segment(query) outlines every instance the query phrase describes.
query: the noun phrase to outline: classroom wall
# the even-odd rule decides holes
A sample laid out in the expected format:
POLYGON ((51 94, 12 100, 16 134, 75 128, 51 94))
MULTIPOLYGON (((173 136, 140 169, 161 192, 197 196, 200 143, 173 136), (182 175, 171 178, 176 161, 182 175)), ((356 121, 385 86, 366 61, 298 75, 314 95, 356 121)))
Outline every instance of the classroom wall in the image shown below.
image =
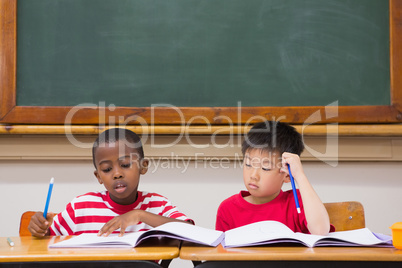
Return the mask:
MULTIPOLYGON (((30 210, 39 210, 43 211, 50 178, 55 176, 55 183, 50 206, 51 211, 61 211, 68 202, 75 196, 89 191, 102 190, 93 174, 93 167, 91 161, 0 161, 0 185, 1 193, 0 197, 2 221, 0 231, 0 236, 9 236, 18 235, 19 218, 23 211, 30 210)), ((402 210, 398 207, 402 202, 402 165, 398 162, 342 162, 336 167, 332 167, 326 164, 317 162, 305 162, 304 167, 307 174, 323 202, 330 202, 356 200, 364 204, 366 215, 366 225, 374 231, 390 234, 389 226, 396 221, 402 221, 402 210)), ((244 188, 242 180, 242 171, 238 165, 227 168, 216 168, 209 166, 208 162, 191 162, 187 170, 182 167, 175 167, 171 161, 171 165, 152 170, 141 178, 139 190, 154 191, 166 196, 185 213, 196 221, 198 225, 213 228, 217 206, 225 198, 244 188)), ((286 190, 291 185, 285 185, 286 190)))
MULTIPOLYGON (((90 159, 76 160, 39 160, 19 160, 1 159, 0 164, 0 183, 1 221, 0 236, 17 236, 20 217, 25 210, 43 210, 50 178, 55 176, 55 183, 49 211, 59 212, 74 196, 90 191, 104 189, 97 181, 93 174, 94 169, 90 159)), ((357 200, 364 204, 366 216, 366 224, 372 231, 390 234, 389 226, 398 221, 402 221, 402 211, 399 207, 402 202, 402 166, 400 161, 342 161, 335 167, 319 161, 304 161, 304 167, 307 174, 323 202, 331 202, 357 200)), ((153 162, 148 173, 141 178, 139 190, 153 191, 165 195, 200 226, 214 228, 215 215, 217 207, 222 200, 244 188, 242 180, 242 172, 238 162, 232 161, 220 166, 210 161, 190 161, 188 167, 173 160, 165 161, 156 168, 157 163, 153 162)), ((192 267, 188 261, 174 260, 171 267, 192 267)), ((290 185, 286 185, 284 189, 290 189, 290 185)))

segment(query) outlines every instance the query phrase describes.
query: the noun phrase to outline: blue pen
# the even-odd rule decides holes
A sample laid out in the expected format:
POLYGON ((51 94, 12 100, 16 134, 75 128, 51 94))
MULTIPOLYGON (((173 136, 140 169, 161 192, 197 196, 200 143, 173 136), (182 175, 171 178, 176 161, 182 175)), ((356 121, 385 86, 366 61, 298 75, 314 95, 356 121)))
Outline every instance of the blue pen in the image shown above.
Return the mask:
POLYGON ((296 205, 297 212, 300 213, 301 213, 300 207, 297 194, 294 179, 291 172, 290 166, 291 165, 287 164, 290 178, 291 183, 293 192, 296 205))
POLYGON ((49 205, 52 192, 54 182, 54 178, 52 177, 50 181, 47 197, 47 198, 44 211, 43 215, 46 220, 49 205))

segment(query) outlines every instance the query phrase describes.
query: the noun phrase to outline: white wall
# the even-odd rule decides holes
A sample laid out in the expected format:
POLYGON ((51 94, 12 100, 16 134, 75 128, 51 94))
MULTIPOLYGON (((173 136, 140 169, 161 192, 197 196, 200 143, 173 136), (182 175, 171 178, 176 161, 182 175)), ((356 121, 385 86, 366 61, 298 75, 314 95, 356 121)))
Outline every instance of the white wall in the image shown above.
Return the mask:
MULTIPOLYGON (((0 161, 0 195, 2 222, 0 230, 0 236, 9 236, 18 235, 18 229, 21 212, 28 210, 43 210, 45 202, 50 178, 55 176, 55 184, 49 210, 57 212, 62 210, 69 201, 77 195, 90 191, 103 189, 93 175, 93 167, 90 161, 20 161, 0 161)), ((402 202, 402 166, 400 162, 341 162, 336 168, 317 162, 304 162, 305 171, 321 198, 323 202, 345 201, 356 200, 364 204, 366 215, 366 225, 375 232, 390 233, 389 226, 396 221, 402 221, 402 210, 399 206, 402 202)), ((166 196, 176 205, 199 225, 214 228, 215 215, 217 207, 222 200, 244 188, 242 181, 242 172, 240 166, 234 167, 234 162, 224 168, 217 168, 209 167, 209 162, 191 162, 190 167, 186 170, 182 167, 178 168, 171 165, 160 167, 156 170, 151 166, 150 172, 140 178, 140 190, 154 191, 166 196)), ((287 190, 290 185, 284 186, 287 190)))
MULTIPOLYGON (((77 195, 90 191, 103 189, 93 175, 93 167, 91 161, 86 160, 78 161, 20 160, 1 160, 0 165, 0 185, 1 221, 0 236, 18 236, 18 229, 21 213, 27 210, 36 210, 43 211, 50 178, 55 176, 55 183, 49 211, 60 212, 70 200, 77 195)), ((340 162, 336 168, 319 162, 304 162, 305 171, 323 202, 348 201, 353 200, 360 201, 365 206, 366 224, 372 231, 390 234, 389 226, 398 221, 402 221, 402 166, 400 162, 340 162)), ((154 191, 167 197, 200 226, 214 228, 216 208, 222 200, 244 188, 242 181, 242 172, 240 167, 233 162, 223 168, 217 168, 211 167, 209 162, 191 162, 187 170, 183 166, 175 167, 173 162, 165 162, 163 169, 160 165, 156 170, 151 166, 150 172, 141 178, 140 190, 154 191)), ((175 260, 172 267, 192 267, 188 261, 175 260)), ((287 190, 291 185, 286 185, 287 190)))

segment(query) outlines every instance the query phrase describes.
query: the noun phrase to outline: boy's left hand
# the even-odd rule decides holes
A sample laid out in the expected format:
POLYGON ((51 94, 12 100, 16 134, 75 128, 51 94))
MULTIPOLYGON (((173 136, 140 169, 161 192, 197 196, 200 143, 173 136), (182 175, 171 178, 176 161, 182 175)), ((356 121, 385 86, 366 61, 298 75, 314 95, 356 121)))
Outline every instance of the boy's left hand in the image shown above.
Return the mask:
POLYGON ((298 178, 299 178, 304 175, 304 173, 300 158, 297 154, 287 153, 289 152, 284 152, 282 155, 282 165, 281 170, 289 174, 287 164, 289 164, 292 174, 295 179, 298 178))
POLYGON ((120 232, 119 236, 123 236, 127 227, 131 225, 133 225, 137 224, 141 221, 140 218, 141 210, 134 210, 121 215, 116 217, 109 221, 102 227, 98 233, 98 236, 107 236, 111 234, 114 231, 120 228, 120 232))

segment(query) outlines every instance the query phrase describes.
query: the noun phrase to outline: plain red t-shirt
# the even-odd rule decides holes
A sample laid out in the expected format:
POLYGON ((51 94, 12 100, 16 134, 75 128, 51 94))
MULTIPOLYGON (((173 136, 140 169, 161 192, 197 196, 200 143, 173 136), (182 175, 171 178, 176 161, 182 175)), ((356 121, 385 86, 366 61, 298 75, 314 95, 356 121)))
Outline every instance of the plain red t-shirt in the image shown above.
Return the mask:
POLYGON ((297 211, 292 190, 286 191, 281 191, 278 196, 273 200, 267 203, 258 205, 250 203, 243 198, 251 194, 247 191, 242 191, 238 194, 232 196, 222 202, 218 209, 216 223, 216 230, 225 231, 255 222, 270 220, 277 221, 283 223, 295 232, 309 233, 302 203, 299 191, 297 190, 301 211, 300 215, 297 211))

